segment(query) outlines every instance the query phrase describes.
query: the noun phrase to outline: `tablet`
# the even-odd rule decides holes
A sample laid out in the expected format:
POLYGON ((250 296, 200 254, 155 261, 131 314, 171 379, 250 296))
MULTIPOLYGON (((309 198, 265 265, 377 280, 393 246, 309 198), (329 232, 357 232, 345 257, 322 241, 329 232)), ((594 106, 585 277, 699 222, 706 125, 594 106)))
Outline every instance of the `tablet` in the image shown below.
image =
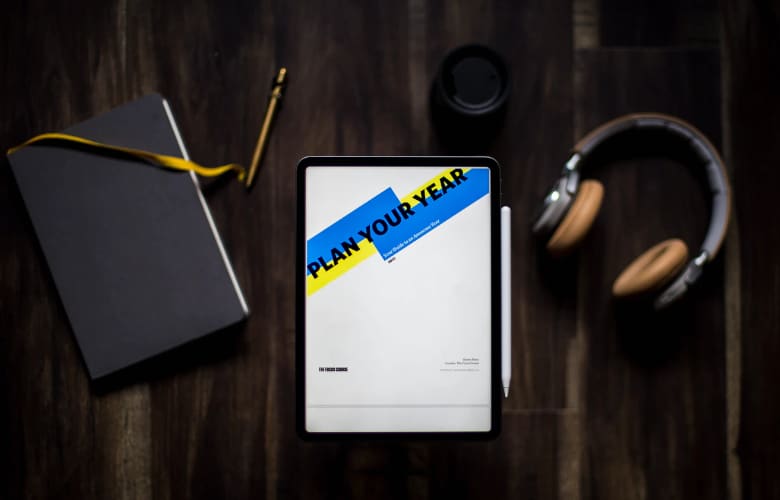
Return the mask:
POLYGON ((296 269, 297 340, 296 345, 297 430, 302 437, 494 437, 499 433, 501 396, 500 351, 499 165, 490 157, 305 157, 298 165, 298 223, 296 269))

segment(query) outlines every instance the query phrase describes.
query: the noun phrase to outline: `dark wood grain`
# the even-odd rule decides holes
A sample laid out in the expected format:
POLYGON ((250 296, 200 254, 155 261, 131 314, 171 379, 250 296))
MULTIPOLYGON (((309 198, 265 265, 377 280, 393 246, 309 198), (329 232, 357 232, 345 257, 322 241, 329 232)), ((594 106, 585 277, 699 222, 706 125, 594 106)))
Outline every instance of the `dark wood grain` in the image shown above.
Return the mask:
POLYGON ((8 5, 0 22, 5 43, 0 49, 0 147, 7 148, 39 132, 57 130, 145 94, 158 91, 169 99, 192 157, 207 165, 249 158, 258 132, 273 72, 285 64, 292 77, 252 194, 233 181, 205 181, 203 189, 253 313, 245 326, 169 353, 101 387, 91 384, 5 159, 0 171, 0 498, 763 498, 780 498, 780 406, 774 390, 780 356, 778 234, 773 225, 780 104, 780 8, 767 2, 662 2, 594 0, 333 2, 81 1, 58 5, 36 0, 8 5), (450 48, 471 41, 493 46, 506 58, 513 76, 505 127, 485 151, 501 161, 504 197, 514 210, 513 331, 513 387, 503 409, 503 433, 493 442, 303 443, 294 433, 294 166, 304 154, 446 154, 429 120, 428 91, 438 62, 450 48), (661 238, 678 235, 694 247, 702 237, 708 215, 706 198, 692 172, 674 161, 658 158, 610 161, 592 173, 608 186, 604 209, 579 253, 566 261, 550 261, 528 234, 531 216, 578 135, 616 114, 642 110, 670 112, 692 121, 724 149, 735 187, 735 216, 726 247, 691 300, 668 315, 650 317, 616 308, 607 296, 612 278, 633 257, 661 238))
POLYGON ((617 0, 600 0, 598 8, 598 16, 600 27, 600 45, 605 46, 631 47, 654 46, 717 46, 719 41, 719 21, 718 2, 713 0, 637 0, 628 2, 617 0))
POLYGON ((745 499, 780 498, 780 427, 780 400, 775 396, 780 354, 780 310, 778 296, 780 289, 780 265, 777 249, 780 244, 780 232, 772 221, 777 213, 775 187, 780 180, 780 171, 777 167, 780 153, 780 101, 777 96, 780 80, 780 6, 771 2, 733 2, 724 5, 724 45, 727 64, 727 115, 729 119, 729 139, 727 155, 732 164, 737 202, 736 223, 729 241, 739 241, 739 253, 734 276, 741 293, 735 301, 735 322, 741 338, 739 363, 742 371, 742 382, 739 386, 740 398, 733 424, 737 426, 735 476, 740 480, 745 499))

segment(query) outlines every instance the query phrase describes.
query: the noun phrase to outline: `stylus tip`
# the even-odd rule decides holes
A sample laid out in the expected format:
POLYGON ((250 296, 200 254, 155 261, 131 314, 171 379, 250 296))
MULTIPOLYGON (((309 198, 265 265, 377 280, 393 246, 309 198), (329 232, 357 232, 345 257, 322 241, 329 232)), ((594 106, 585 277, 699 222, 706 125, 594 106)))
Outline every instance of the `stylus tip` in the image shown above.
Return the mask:
POLYGON ((508 398, 509 388, 510 387, 505 387, 503 388, 504 392, 505 398, 508 398))

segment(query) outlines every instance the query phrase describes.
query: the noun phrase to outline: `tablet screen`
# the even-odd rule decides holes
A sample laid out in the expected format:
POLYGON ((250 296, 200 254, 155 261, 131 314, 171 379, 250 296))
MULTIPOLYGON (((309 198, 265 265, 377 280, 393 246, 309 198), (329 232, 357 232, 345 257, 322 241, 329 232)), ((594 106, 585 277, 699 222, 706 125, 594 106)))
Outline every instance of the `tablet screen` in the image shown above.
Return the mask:
POLYGON ((305 375, 305 431, 312 433, 473 432, 491 431, 492 314, 491 231, 491 169, 477 166, 310 166, 305 169, 304 222, 305 264, 305 375))

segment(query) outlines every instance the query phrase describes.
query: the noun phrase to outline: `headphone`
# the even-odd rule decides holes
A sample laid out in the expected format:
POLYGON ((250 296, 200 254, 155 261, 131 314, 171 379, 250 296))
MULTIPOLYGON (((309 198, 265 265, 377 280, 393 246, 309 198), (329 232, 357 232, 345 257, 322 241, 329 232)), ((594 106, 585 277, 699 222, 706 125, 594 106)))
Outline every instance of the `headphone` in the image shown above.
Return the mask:
POLYGON ((661 309, 680 299, 701 276, 706 263, 714 259, 724 240, 729 220, 731 199, 730 188, 723 161, 712 143, 694 126, 676 117, 655 113, 637 113, 619 117, 600 126, 589 133, 576 144, 559 178, 547 195, 533 225, 533 232, 546 240, 546 249, 552 256, 562 256, 573 250, 589 231, 600 208, 604 191, 603 185, 595 180, 581 180, 581 164, 606 140, 628 131, 634 131, 644 135, 651 131, 668 133, 682 140, 703 166, 711 198, 711 215, 706 235, 698 253, 688 262, 689 251, 685 243, 676 238, 666 240, 651 247, 630 263, 615 280, 612 289, 613 296, 620 298, 654 295, 653 308, 661 309))

